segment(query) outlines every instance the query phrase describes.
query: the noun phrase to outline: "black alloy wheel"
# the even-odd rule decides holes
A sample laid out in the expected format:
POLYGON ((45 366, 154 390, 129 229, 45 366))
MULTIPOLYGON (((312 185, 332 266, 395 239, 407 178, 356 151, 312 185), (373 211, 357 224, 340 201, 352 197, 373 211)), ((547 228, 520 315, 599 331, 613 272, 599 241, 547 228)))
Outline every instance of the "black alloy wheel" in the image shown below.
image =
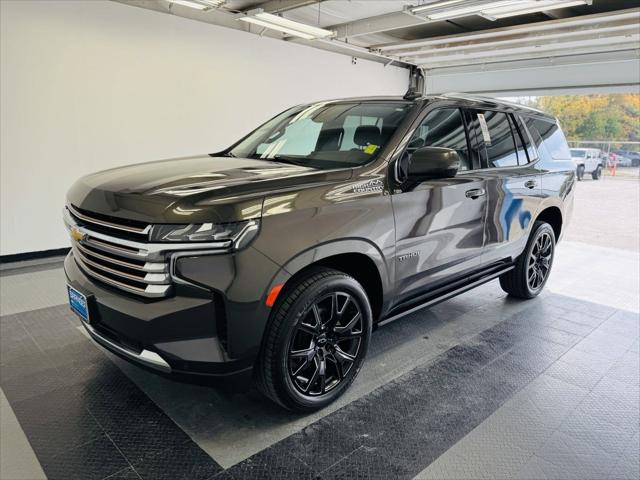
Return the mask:
POLYGON ((529 287, 532 291, 537 291, 545 283, 551 268, 553 249, 553 240, 549 232, 542 232, 536 239, 528 259, 527 274, 527 280, 529 287))
POLYGON ((372 331, 373 317, 369 297, 360 283, 348 274, 324 267, 313 267, 290 280, 284 288, 273 308, 254 373, 257 387, 268 397, 285 408, 301 412, 311 412, 320 409, 334 401, 346 391, 358 374, 365 359, 372 331))
POLYGON ((543 289, 550 275, 554 257, 556 237, 553 228, 547 222, 536 221, 533 226, 524 252, 517 258, 514 268, 500 276, 500 284, 503 290, 513 297, 528 299, 536 297, 543 289))
POLYGON ((358 355, 364 334, 362 312, 351 294, 341 291, 332 293, 314 302, 303 315, 291 339, 288 356, 288 372, 293 385, 303 394, 311 396, 321 396, 337 387, 349 373, 358 355))

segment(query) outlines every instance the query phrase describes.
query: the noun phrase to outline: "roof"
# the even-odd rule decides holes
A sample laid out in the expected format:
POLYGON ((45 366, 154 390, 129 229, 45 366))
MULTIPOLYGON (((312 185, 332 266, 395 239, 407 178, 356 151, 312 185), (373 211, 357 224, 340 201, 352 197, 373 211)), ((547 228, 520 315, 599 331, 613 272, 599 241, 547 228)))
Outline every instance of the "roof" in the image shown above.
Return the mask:
POLYGON ((396 101, 394 102, 409 103, 426 102, 440 99, 443 100, 460 100, 468 103, 477 104, 481 104, 485 106, 504 106, 525 113, 539 115, 555 120, 553 116, 546 113, 538 109, 528 106, 505 100, 492 97, 481 96, 455 92, 438 95, 426 95, 410 100, 404 98, 399 96, 373 96, 344 98, 325 100, 326 103, 355 102, 396 101))

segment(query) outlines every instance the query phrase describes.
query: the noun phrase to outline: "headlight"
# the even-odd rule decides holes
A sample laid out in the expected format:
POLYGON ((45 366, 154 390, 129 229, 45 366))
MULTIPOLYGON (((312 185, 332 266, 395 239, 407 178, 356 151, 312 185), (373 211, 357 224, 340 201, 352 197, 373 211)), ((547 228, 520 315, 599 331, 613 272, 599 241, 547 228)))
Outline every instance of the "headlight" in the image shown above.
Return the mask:
POLYGON ((185 225, 165 224, 157 224, 152 227, 150 235, 150 241, 156 242, 230 242, 234 248, 239 249, 249 244, 257 234, 259 229, 259 220, 249 220, 240 222, 218 224, 214 223, 189 224, 185 225))

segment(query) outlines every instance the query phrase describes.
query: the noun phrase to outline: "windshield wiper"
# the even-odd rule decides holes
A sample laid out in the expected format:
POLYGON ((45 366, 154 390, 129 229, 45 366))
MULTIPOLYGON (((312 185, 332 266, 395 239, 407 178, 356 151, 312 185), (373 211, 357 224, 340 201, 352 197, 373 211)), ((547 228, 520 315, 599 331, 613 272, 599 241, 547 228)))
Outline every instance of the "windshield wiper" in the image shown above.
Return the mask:
POLYGON ((296 157, 290 157, 277 155, 269 158, 265 158, 265 160, 269 160, 299 166, 309 167, 310 168, 314 168, 307 164, 307 163, 296 157))

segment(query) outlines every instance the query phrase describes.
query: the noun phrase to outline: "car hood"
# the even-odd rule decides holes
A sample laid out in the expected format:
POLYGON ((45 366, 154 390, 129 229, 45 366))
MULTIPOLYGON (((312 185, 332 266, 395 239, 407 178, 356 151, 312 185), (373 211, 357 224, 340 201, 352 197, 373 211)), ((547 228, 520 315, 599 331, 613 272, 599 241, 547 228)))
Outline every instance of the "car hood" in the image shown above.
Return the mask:
POLYGON ((83 177, 74 184, 68 193, 67 201, 77 207, 85 210, 115 217, 157 223, 229 222, 261 217, 262 201, 265 195, 274 192, 345 180, 351 177, 351 169, 326 171, 268 160, 220 157, 206 155, 145 163, 107 170, 83 177))

